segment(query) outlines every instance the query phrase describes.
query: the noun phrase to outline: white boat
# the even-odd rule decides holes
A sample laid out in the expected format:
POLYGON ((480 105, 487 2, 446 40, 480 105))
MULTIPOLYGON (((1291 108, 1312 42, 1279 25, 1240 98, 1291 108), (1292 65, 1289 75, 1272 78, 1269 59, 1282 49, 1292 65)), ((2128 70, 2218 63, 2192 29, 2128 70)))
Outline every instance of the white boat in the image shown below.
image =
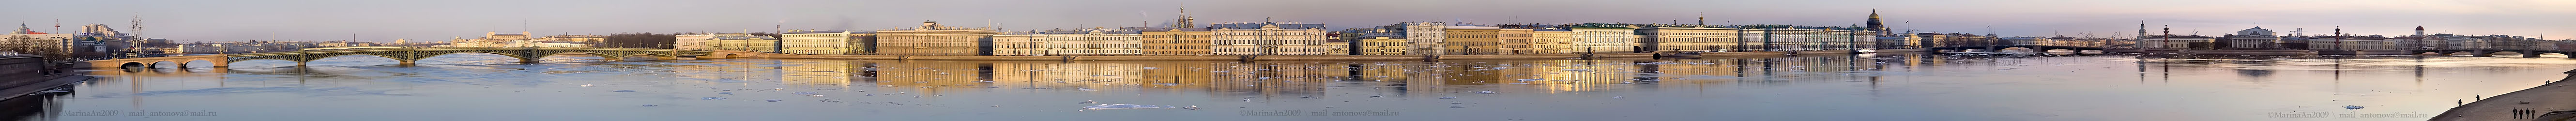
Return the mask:
POLYGON ((1870 49, 1862 49, 1860 50, 1856 50, 1852 53, 1878 53, 1874 50, 1870 49))

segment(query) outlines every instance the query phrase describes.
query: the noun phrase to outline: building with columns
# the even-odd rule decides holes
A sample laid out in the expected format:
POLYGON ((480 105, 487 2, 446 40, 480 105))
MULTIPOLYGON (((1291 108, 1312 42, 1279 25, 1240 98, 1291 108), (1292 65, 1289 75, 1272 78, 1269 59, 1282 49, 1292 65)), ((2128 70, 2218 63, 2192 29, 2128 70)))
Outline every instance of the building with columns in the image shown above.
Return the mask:
POLYGON ((1142 50, 1144 55, 1213 55, 1211 46, 1213 45, 1212 33, 1204 28, 1143 28, 1138 30, 1142 37, 1142 50))
POLYGON ((1209 24, 1213 42, 1211 48, 1214 55, 1321 55, 1326 54, 1329 48, 1325 47, 1326 33, 1324 24, 1312 24, 1292 22, 1228 22, 1228 23, 1209 24))
POLYGON ((1142 34, 1134 30, 1093 28, 1091 29, 1069 30, 1055 30, 1005 33, 994 35, 993 55, 1143 55, 1142 34))
POLYGON ((1639 37, 1635 32, 1635 26, 1620 24, 1585 23, 1585 24, 1564 25, 1565 29, 1570 32, 1573 43, 1571 49, 1573 53, 1629 53, 1637 51, 1639 44, 1639 37))
POLYGON ((999 32, 986 28, 972 28, 945 26, 926 20, 919 28, 880 30, 876 32, 877 40, 876 53, 882 55, 988 55, 992 37, 999 32))
POLYGON ((847 55, 852 55, 867 54, 867 50, 873 46, 869 45, 874 38, 874 32, 866 31, 843 31, 839 30, 829 31, 800 31, 792 31, 781 34, 781 41, 782 53, 791 54, 847 55))

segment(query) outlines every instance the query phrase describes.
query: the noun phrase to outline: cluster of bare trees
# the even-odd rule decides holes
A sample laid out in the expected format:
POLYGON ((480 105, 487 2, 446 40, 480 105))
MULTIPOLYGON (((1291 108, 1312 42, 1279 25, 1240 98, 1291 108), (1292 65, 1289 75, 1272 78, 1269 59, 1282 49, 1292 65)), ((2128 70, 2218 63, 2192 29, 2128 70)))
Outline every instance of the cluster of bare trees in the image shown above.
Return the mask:
POLYGON ((73 54, 68 47, 68 43, 57 39, 48 39, 36 38, 25 35, 12 35, 4 37, 0 37, 0 56, 42 56, 53 61, 64 61, 73 60, 73 54))

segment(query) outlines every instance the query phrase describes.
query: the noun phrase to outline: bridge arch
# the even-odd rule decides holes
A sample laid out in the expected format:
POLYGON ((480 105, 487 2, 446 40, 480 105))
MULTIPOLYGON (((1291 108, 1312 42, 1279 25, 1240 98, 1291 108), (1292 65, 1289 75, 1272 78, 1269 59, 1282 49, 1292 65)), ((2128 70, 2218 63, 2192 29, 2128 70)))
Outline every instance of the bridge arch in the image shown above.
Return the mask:
POLYGON ((226 66, 226 65, 219 63, 218 63, 213 60, 206 59, 202 58, 199 58, 195 59, 190 59, 180 60, 177 64, 177 68, 186 68, 190 65, 198 64, 200 60, 205 62, 203 63, 213 64, 215 64, 211 66, 218 67, 226 66))
POLYGON ((140 67, 145 68, 149 68, 148 65, 143 64, 145 63, 137 62, 127 62, 120 64, 119 68, 120 67, 131 68, 140 67))
POLYGON ((153 61, 149 63, 144 63, 148 65, 145 65, 142 67, 146 68, 159 68, 161 64, 181 65, 180 62, 176 62, 168 60, 161 60, 159 61, 153 61))

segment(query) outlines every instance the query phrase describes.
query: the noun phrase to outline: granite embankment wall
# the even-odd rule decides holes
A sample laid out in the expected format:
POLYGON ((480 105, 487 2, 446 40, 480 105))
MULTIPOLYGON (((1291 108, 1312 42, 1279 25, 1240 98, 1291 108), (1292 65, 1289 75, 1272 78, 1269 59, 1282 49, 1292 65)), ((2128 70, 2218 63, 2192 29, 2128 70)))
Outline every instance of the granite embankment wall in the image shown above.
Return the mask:
POLYGON ((13 87, 17 87, 47 81, 54 78, 48 78, 46 72, 54 69, 46 68, 50 65, 45 63, 43 58, 35 56, 22 56, 20 57, 0 57, 0 88, 13 87))

